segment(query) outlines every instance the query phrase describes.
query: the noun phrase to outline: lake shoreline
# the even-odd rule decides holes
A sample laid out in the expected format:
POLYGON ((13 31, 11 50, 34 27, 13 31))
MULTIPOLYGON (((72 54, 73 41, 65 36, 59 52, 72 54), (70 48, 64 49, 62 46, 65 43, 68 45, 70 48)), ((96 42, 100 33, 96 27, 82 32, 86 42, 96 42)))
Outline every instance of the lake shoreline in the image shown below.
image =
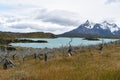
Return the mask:
POLYGON ((87 40, 85 39, 84 41, 84 38, 73 38, 63 37, 59 37, 57 38, 52 39, 54 38, 24 38, 22 39, 27 39, 36 41, 39 40, 44 40, 48 42, 46 43, 12 43, 9 45, 16 46, 26 47, 39 48, 46 48, 44 47, 51 48, 58 48, 62 46, 69 46, 69 41, 72 39, 71 45, 73 46, 77 46, 81 45, 84 46, 85 45, 86 46, 91 45, 95 45, 103 42, 106 43, 113 41, 116 41, 118 39, 104 39, 100 38, 102 39, 98 38, 99 40, 94 39, 96 40, 91 39, 93 40, 87 40))

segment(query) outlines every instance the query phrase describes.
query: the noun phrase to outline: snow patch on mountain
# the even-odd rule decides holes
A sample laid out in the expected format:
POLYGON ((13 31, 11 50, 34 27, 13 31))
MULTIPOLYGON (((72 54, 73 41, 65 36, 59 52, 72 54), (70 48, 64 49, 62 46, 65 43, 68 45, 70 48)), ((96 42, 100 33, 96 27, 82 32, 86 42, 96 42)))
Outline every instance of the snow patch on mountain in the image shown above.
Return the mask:
POLYGON ((91 22, 88 20, 84 23, 84 24, 86 28, 91 29, 93 28, 95 24, 91 22))
POLYGON ((109 23, 106 21, 102 22, 104 23, 100 23, 102 24, 101 28, 105 29, 109 29, 112 33, 116 31, 119 31, 120 29, 117 25, 113 23, 109 23))
POLYGON ((75 32, 75 34, 79 33, 84 34, 94 34, 107 35, 119 35, 120 33, 120 28, 114 23, 110 23, 106 21, 105 21, 101 23, 96 23, 90 22, 88 19, 86 22, 82 24, 77 28, 71 31, 67 32, 67 34, 71 33, 69 34, 74 34, 75 32))
POLYGON ((97 29, 101 28, 105 30, 110 30, 111 33, 113 33, 120 30, 120 28, 114 23, 110 23, 106 21, 102 22, 103 23, 95 23, 91 22, 88 20, 83 24, 81 24, 85 26, 84 27, 88 29, 93 29, 94 28, 96 24, 97 24, 101 25, 96 27, 97 29))

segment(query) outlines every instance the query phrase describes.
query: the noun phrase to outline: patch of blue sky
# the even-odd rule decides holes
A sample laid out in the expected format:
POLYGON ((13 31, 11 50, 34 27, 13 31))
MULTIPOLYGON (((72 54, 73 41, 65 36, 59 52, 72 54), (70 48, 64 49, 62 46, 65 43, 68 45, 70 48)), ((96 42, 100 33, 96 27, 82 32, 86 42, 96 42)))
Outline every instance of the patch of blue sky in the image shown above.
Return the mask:
POLYGON ((0 4, 0 12, 5 11, 7 11, 15 9, 15 7, 8 5, 4 5, 0 4))

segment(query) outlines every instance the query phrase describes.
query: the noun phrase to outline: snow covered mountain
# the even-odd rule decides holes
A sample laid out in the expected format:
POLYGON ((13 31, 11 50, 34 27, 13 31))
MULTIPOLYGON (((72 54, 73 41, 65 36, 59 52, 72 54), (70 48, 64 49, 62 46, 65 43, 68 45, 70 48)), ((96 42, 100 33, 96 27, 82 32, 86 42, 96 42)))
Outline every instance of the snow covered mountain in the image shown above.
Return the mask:
POLYGON ((95 34, 102 35, 120 35, 120 28, 114 23, 110 23, 106 21, 105 21, 101 23, 93 23, 87 20, 86 22, 82 24, 77 28, 71 31, 64 33, 65 34, 78 34, 76 33, 81 34, 94 34, 97 35, 95 34))

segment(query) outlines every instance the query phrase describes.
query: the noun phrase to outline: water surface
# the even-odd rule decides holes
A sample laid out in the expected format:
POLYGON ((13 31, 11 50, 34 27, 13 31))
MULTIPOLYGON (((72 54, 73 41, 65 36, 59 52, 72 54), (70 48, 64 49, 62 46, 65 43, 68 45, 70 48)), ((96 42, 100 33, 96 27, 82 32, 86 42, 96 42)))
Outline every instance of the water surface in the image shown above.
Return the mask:
MULTIPOLYGON (((16 46, 26 47, 39 48, 46 48, 44 47, 51 48, 58 48, 62 46, 68 46, 69 44, 69 40, 70 42, 71 38, 61 37, 57 38, 18 38, 21 39, 25 39, 36 40, 34 41, 39 40, 45 40, 49 42, 47 43, 12 43, 9 45, 16 46)), ((116 41, 117 39, 100 39, 99 41, 95 41, 83 40, 83 38, 72 38, 72 42, 71 45, 74 46, 80 46, 78 45, 82 46, 93 45, 97 44, 102 43, 102 40, 104 40, 104 43, 107 43, 112 41, 116 41)))

